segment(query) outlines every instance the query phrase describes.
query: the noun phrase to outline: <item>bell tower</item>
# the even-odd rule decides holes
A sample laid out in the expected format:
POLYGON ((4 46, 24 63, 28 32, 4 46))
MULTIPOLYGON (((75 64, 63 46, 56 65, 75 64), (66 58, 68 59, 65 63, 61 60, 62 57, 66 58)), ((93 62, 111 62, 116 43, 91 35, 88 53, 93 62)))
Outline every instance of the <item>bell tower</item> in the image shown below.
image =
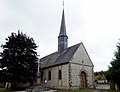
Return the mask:
POLYGON ((64 1, 63 3, 63 7, 62 18, 61 23, 60 32, 58 38, 58 52, 61 53, 65 50, 64 49, 68 47, 68 37, 66 33, 66 27, 65 22, 64 9, 64 1))

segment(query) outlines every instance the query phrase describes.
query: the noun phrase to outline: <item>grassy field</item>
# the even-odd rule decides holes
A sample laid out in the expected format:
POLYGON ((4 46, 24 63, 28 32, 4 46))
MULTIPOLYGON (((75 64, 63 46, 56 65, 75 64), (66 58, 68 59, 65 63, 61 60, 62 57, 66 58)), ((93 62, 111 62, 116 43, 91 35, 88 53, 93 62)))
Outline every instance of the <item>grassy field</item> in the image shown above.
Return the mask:
POLYGON ((0 92, 14 92, 10 90, 5 88, 0 88, 0 92))

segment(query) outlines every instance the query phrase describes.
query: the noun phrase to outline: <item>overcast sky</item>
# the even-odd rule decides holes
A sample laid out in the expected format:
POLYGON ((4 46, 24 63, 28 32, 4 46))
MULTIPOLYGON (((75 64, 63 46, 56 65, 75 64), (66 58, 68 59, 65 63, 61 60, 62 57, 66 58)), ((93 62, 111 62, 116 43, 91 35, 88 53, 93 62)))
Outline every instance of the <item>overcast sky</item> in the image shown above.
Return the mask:
MULTIPOLYGON (((68 45, 71 46, 81 42, 83 42, 92 61, 94 65, 94 70, 97 71, 106 70, 108 69, 108 65, 110 65, 110 62, 114 56, 114 50, 116 50, 116 45, 120 38, 120 0, 65 0, 64 8, 65 10, 66 28, 69 39, 68 40, 68 45)), ((56 51, 57 51, 57 38, 59 34, 61 22, 62 12, 63 7, 62 4, 63 0, 0 0, 0 44, 4 44, 5 40, 8 36, 9 35, 11 35, 11 32, 17 32, 19 29, 24 31, 23 32, 23 33, 27 33, 27 35, 34 38, 35 42, 39 46, 37 50, 37 51, 40 56, 40 58, 56 51)), ((3 50, 1 49, 0 49, 1 52, 3 50)))

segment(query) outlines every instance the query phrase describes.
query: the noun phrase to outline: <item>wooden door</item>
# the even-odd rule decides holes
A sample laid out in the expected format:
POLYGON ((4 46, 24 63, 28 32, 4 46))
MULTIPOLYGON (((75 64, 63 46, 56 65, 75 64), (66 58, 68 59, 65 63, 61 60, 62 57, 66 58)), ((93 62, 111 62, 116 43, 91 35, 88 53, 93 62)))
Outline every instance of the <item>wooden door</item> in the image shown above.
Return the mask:
POLYGON ((87 88, 87 81, 86 74, 83 70, 80 75, 80 85, 81 83, 80 88, 87 88))

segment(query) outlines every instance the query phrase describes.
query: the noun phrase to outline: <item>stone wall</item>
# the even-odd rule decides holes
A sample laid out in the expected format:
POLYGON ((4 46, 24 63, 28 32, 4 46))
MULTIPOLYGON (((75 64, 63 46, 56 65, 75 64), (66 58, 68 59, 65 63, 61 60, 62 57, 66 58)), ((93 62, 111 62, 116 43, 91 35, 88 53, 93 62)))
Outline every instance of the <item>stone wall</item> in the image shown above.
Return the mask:
POLYGON ((44 70, 45 76, 48 81, 47 84, 44 85, 47 87, 58 89, 68 89, 69 87, 69 78, 68 80, 69 75, 68 72, 69 74, 68 69, 68 64, 64 64, 66 65, 62 65, 49 68, 44 70), (62 80, 58 79, 59 74, 58 76, 58 71, 61 70, 62 74, 62 79, 60 79, 62 80), (48 72, 51 71, 51 80, 48 80, 48 72))
POLYGON ((88 88, 93 88, 94 76, 93 68, 93 64, 91 60, 90 61, 90 57, 89 57, 87 52, 83 45, 84 44, 80 45, 80 46, 75 53, 72 59, 71 60, 71 76, 72 80, 71 78, 72 84, 72 89, 82 88, 79 86, 81 85, 80 82, 80 74, 83 70, 86 74, 87 76, 87 84, 88 88))
POLYGON ((71 80, 72 84, 71 82, 72 88, 70 89, 76 89, 81 88, 80 84, 81 86, 80 81, 80 74, 83 70, 86 74, 87 76, 86 79, 87 77, 87 82, 88 88, 93 88, 93 84, 94 80, 93 71, 92 67, 84 66, 84 67, 80 65, 76 64, 72 64, 71 62, 71 77, 72 79, 71 80))
POLYGON ((94 67, 92 62, 83 44, 81 44, 71 59, 68 64, 61 65, 52 67, 50 68, 48 68, 44 70, 45 76, 48 81, 48 83, 44 85, 47 87, 61 89, 76 89, 81 88, 80 77, 81 72, 84 71, 86 75, 87 85, 88 88, 93 88, 94 84, 93 86, 94 80, 94 76, 93 67, 94 67), (58 71, 61 70, 62 74, 62 78, 61 81, 58 77, 58 71), (51 80, 48 80, 48 72, 51 71, 51 80))

